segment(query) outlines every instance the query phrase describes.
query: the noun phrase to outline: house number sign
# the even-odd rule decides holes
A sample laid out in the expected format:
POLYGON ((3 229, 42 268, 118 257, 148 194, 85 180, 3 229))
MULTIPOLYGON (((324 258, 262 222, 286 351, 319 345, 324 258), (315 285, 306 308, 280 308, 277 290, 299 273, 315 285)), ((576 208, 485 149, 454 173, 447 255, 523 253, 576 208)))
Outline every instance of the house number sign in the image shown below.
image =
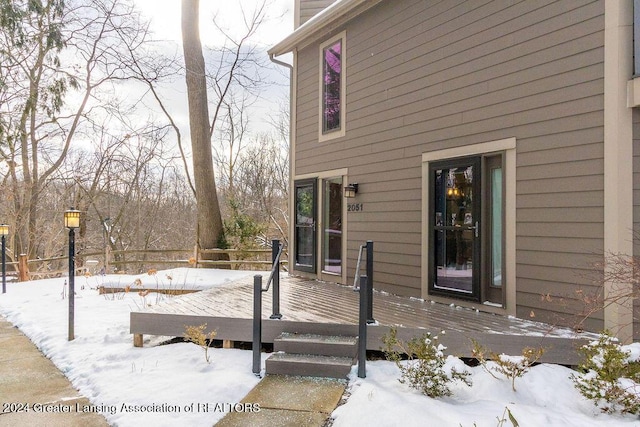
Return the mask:
POLYGON ((354 204, 347 204, 347 211, 350 212, 359 212, 364 210, 363 208, 363 204, 361 203, 356 203, 354 204))

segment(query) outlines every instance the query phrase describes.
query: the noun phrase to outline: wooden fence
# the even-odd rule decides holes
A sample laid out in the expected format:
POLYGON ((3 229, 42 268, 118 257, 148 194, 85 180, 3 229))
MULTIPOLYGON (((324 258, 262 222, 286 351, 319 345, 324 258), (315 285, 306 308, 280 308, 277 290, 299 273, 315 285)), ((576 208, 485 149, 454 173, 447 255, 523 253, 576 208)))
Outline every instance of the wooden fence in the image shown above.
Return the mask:
MULTIPOLYGON (((272 263, 271 258, 272 248, 263 249, 204 249, 196 250, 180 249, 158 250, 133 250, 94 252, 80 253, 76 254, 76 274, 89 274, 116 273, 139 274, 152 270, 182 267, 203 268, 223 268, 253 270, 270 270, 272 263), (212 254, 227 255, 230 260, 207 260, 212 254)), ((18 262, 7 262, 7 274, 17 276, 18 280, 23 281, 34 279, 57 277, 68 275, 68 256, 63 256, 29 260, 26 255, 21 255, 18 262)), ((287 261, 285 256, 281 258, 281 268, 287 271, 287 261)))

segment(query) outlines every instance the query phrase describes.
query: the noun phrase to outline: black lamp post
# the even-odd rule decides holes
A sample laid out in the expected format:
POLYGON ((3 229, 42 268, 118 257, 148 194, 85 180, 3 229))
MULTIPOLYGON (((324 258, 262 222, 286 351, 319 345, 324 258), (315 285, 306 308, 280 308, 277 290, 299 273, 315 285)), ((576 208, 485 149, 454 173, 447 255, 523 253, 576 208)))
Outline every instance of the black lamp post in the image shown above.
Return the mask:
POLYGON ((6 293, 6 237, 9 232, 9 226, 5 224, 0 224, 0 231, 2 246, 1 248, 2 252, 2 294, 6 293))
POLYGON ((74 339, 74 298, 75 292, 74 288, 75 268, 75 229, 80 227, 80 211, 73 208, 64 212, 64 219, 65 227, 69 229, 69 313, 68 340, 70 341, 74 339))

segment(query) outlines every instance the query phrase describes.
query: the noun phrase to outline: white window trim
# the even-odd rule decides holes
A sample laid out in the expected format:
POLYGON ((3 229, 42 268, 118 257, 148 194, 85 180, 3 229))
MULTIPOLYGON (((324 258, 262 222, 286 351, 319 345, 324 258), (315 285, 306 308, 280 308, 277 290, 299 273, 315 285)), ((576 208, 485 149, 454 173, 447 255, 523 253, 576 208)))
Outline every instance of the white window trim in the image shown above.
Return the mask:
POLYGON ((319 52, 319 88, 318 97, 319 101, 318 126, 318 133, 320 142, 331 140, 345 136, 346 132, 346 68, 347 70, 346 55, 347 50, 346 41, 346 31, 343 31, 320 45, 319 52), (324 48, 341 39, 341 64, 340 113, 340 129, 331 131, 327 133, 323 133, 323 67, 324 59, 323 54, 324 48))
POLYGON ((516 250, 516 137, 505 139, 435 151, 422 154, 422 222, 421 227, 422 239, 422 258, 421 262, 422 288, 422 298, 445 303, 450 303, 454 300, 456 305, 472 308, 477 308, 485 311, 516 316, 516 250), (504 248, 505 258, 506 295, 505 308, 493 307, 485 304, 468 302, 461 300, 430 295, 428 289, 429 239, 428 215, 429 197, 429 164, 432 162, 468 156, 497 153, 503 152, 504 158, 505 202, 504 200, 505 227, 504 234, 505 244, 504 248))

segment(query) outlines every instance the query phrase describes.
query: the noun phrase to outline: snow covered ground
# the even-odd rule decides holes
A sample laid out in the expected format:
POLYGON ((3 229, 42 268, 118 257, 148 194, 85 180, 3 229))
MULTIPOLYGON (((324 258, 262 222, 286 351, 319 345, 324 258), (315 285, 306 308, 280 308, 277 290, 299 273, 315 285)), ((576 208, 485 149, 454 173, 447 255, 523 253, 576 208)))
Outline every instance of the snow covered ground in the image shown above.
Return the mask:
MULTIPOLYGON (((188 342, 157 346, 167 337, 155 337, 142 348, 134 348, 129 330, 129 313, 168 297, 152 293, 144 297, 138 295, 134 282, 139 278, 143 287, 204 288, 256 273, 222 270, 176 269, 151 275, 84 277, 76 277, 75 322, 75 341, 67 341, 68 300, 62 298, 64 278, 7 284, 7 294, 0 294, 0 312, 30 338, 113 425, 122 426, 209 426, 222 417, 232 404, 240 401, 260 380, 251 373, 251 352, 234 349, 211 349, 212 362, 207 365, 202 348, 188 342), (120 286, 132 285, 132 291, 126 294, 100 296, 96 290, 97 285, 120 286)), ((576 391, 569 377, 572 371, 564 367, 546 364, 538 365, 516 381, 516 392, 512 392, 510 380, 496 380, 480 367, 467 368, 472 374, 473 387, 455 384, 451 398, 431 399, 398 382, 399 370, 391 361, 372 361, 367 364, 367 379, 358 379, 353 369, 350 381, 348 401, 333 412, 334 426, 374 425, 381 426, 512 426, 507 417, 507 407, 520 426, 640 426, 638 417, 603 414, 576 391)))

